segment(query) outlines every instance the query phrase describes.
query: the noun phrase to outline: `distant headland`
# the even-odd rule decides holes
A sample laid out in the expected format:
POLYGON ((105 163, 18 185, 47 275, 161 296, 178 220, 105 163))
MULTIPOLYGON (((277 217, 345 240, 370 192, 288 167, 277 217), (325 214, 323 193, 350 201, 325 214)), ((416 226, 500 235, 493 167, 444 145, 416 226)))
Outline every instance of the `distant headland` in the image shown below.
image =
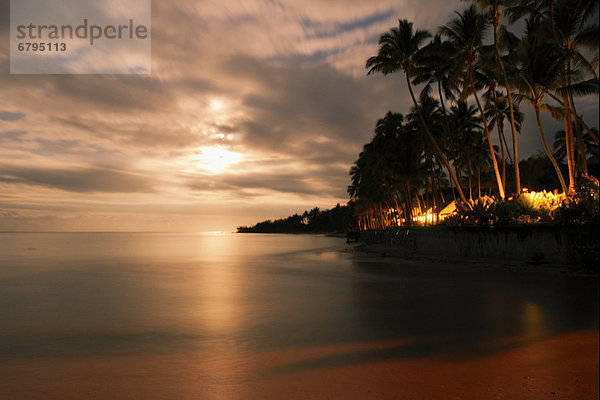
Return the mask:
POLYGON ((295 214, 284 218, 259 222, 252 226, 241 226, 237 228, 237 233, 321 233, 346 232, 348 225, 352 220, 352 209, 347 205, 343 205, 337 204, 334 208, 326 210, 321 210, 316 207, 309 211, 305 211, 301 214, 295 214))

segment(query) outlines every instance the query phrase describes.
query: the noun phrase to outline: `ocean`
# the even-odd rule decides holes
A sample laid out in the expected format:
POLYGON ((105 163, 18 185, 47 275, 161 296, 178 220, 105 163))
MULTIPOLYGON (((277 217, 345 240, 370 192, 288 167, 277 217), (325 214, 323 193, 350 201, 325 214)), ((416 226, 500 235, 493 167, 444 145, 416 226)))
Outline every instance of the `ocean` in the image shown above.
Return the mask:
POLYGON ((400 260, 355 252, 340 238, 317 235, 116 233, 0 233, 0 398, 5 399, 138 399, 396 398, 409 381, 418 394, 418 383, 428 372, 451 362, 460 365, 478 360, 492 359, 539 345, 543 360, 561 357, 560 350, 579 360, 578 352, 597 349, 597 339, 579 350, 544 343, 583 333, 588 343, 598 332, 598 278, 476 263, 454 264, 422 260, 400 260), (404 375, 379 373, 383 371, 404 371, 404 375), (423 374, 417 373, 415 362, 423 368, 423 374))

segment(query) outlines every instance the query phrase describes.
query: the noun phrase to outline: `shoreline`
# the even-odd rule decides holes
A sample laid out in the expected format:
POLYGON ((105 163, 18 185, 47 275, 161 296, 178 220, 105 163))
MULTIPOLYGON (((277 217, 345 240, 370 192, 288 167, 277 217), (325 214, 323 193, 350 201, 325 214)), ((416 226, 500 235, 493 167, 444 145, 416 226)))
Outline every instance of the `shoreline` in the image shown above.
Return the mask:
POLYGON ((595 227, 570 227, 538 226, 503 227, 493 228, 475 227, 463 228, 438 226, 430 227, 399 228, 380 231, 374 230, 361 232, 359 241, 372 250, 383 254, 404 257, 418 256, 458 261, 471 260, 529 267, 534 266, 547 269, 555 265, 560 269, 597 275, 599 271, 599 234, 595 227))
POLYGON ((467 268, 479 268, 483 270, 494 269, 499 269, 512 270, 522 272, 529 272, 598 278, 599 275, 597 271, 590 271, 584 267, 577 267, 569 264, 545 262, 539 263, 530 263, 517 260, 459 256, 450 256, 426 255, 408 252, 396 244, 370 243, 360 242, 349 246, 342 251, 349 253, 360 254, 369 260, 386 261, 397 264, 406 264, 424 266, 434 264, 438 266, 452 268, 460 267, 467 268))
POLYGON ((236 231, 235 234, 266 234, 275 235, 279 234, 288 235, 321 235, 329 237, 333 237, 346 238, 346 232, 342 232, 336 231, 332 232, 328 231, 308 232, 259 232, 245 231, 247 232, 241 231, 236 231))

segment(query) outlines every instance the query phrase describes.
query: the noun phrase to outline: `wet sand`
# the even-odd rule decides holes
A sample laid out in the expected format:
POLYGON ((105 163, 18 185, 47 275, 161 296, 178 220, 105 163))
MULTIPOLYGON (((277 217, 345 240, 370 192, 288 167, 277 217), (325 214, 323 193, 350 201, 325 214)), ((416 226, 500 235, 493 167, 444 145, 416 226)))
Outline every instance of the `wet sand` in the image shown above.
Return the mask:
POLYGON ((224 364, 212 359, 210 354, 102 357, 6 363, 0 364, 0 392, 5 399, 241 399, 440 399, 598 399, 598 331, 581 331, 540 340, 513 338, 497 343, 483 344, 495 348, 505 348, 486 356, 469 358, 448 354, 437 357, 402 357, 402 349, 418 343, 418 339, 398 342, 357 344, 289 349, 246 355, 246 362, 235 362, 235 356, 224 364))

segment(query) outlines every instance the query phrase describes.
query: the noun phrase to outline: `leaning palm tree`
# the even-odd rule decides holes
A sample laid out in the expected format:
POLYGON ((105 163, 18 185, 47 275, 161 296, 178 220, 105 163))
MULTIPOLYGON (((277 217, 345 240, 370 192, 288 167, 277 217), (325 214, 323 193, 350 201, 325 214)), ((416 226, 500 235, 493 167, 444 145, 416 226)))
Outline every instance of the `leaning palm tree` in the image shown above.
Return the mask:
POLYGON ((565 130, 559 130, 555 132, 553 144, 553 155, 557 161, 557 162, 562 163, 565 161, 566 157, 565 130))
MULTIPOLYGON (((420 94, 418 103, 421 114, 427 122, 427 126, 437 143, 441 144, 441 148, 445 150, 445 142, 446 138, 444 132, 445 121, 440 111, 439 102, 429 95, 429 90, 423 90, 420 94)), ((425 132, 418 114, 417 108, 413 106, 410 110, 406 117, 409 124, 412 129, 420 134, 423 138, 426 161, 428 163, 432 163, 435 156, 435 148, 427 138, 425 132)))
MULTIPOLYGON (((553 144, 553 154, 557 161, 560 163, 564 162, 566 155, 565 130, 560 130, 555 132, 553 144)), ((597 142, 594 137, 587 132, 583 136, 583 141, 585 148, 586 154, 591 154, 591 160, 598 164, 598 157, 599 147, 597 142)), ((592 133, 597 137, 599 131, 595 128, 591 128, 592 133)))
MULTIPOLYGON (((489 20, 493 28, 494 49, 497 63, 500 68, 502 77, 502 82, 507 92, 507 97, 510 115, 509 121, 510 121, 513 143, 513 149, 514 159, 518 161, 517 128, 517 121, 512 96, 512 88, 508 77, 503 59, 500 52, 499 39, 499 33, 506 33, 502 24, 502 6, 511 6, 516 1, 504 0, 473 0, 473 2, 479 4, 480 8, 489 8, 489 20)), ((514 162, 514 166, 516 187, 516 194, 520 193, 520 174, 518 162, 514 162)))
MULTIPOLYGON (((448 116, 440 112, 441 107, 439 102, 429 95, 429 90, 430 86, 428 84, 420 94, 419 99, 419 103, 421 114, 428 123, 428 127, 439 145, 440 144, 447 158, 448 143, 448 139, 450 130, 448 116)), ((406 118, 408 123, 407 128, 411 129, 422 138, 424 153, 424 165, 431 180, 443 170, 444 166, 440 163, 435 154, 435 148, 427 138, 417 112, 416 107, 413 106, 406 118)), ((426 194, 428 200, 429 198, 429 192, 426 187, 426 194)), ((433 187, 433 185, 427 186, 433 187)))
POLYGON ((460 83, 460 78, 459 71, 453 63, 449 62, 454 54, 454 50, 450 43, 443 41, 440 34, 436 34, 431 42, 422 49, 422 56, 416 77, 412 80, 413 84, 425 83, 427 88, 432 84, 436 84, 440 106, 443 116, 443 126, 447 137, 451 136, 449 125, 449 120, 444 99, 451 100, 455 100, 454 93, 459 93, 460 83))
POLYGON ((586 132, 583 137, 583 140, 587 155, 590 154, 591 160, 597 164, 599 156, 599 145, 596 139, 595 141, 593 134, 597 139, 598 135, 598 129, 594 128, 591 128, 591 132, 586 132))
POLYGON ((425 176, 424 152, 423 141, 419 133, 404 123, 402 114, 388 112, 384 118, 378 120, 375 130, 375 135, 371 141, 363 147, 358 159, 350 170, 351 184, 348 188, 348 192, 354 202, 359 205, 364 214, 368 214, 368 223, 364 224, 370 227, 384 228, 390 225, 389 210, 393 208, 396 212, 400 209, 399 202, 403 203, 404 214, 407 226, 412 224, 413 200, 422 186, 425 176))
POLYGON ((422 42, 431 36, 429 32, 422 30, 413 31, 413 23, 405 20, 399 20, 398 28, 395 27, 380 36, 378 54, 368 59, 365 66, 369 69, 367 74, 381 73, 385 75, 396 72, 403 71, 405 75, 407 84, 411 98, 421 121, 424 131, 434 147, 438 158, 444 165, 448 171, 449 175, 456 185, 461 199, 464 203, 468 203, 460 187, 457 178, 454 174, 446 157, 428 127, 415 97, 411 82, 411 78, 419 63, 420 49, 422 42))
POLYGON ((474 164, 475 160, 474 151, 474 144, 482 132, 481 120, 477 115, 477 108, 463 101, 459 101, 456 105, 452 106, 450 112, 451 125, 452 129, 455 134, 450 150, 453 156, 453 162, 457 170, 457 175, 461 170, 466 173, 469 190, 469 199, 473 200, 472 189, 472 182, 474 175, 474 164))
POLYGON ((457 17, 452 20, 446 25, 442 26, 440 29, 441 34, 449 39, 453 44, 456 49, 457 53, 456 57, 464 67, 465 77, 465 81, 470 84, 464 88, 463 98, 468 93, 473 95, 481 116, 488 143, 494 171, 500 196, 503 200, 505 197, 504 187, 495 154, 487 121, 485 115, 485 111, 477 93, 478 88, 475 82, 474 75, 474 70, 479 59, 479 54, 485 34, 486 25, 485 22, 485 16, 479 13, 475 6, 471 5, 461 13, 457 13, 457 17))
POLYGON ((537 32, 541 22, 540 18, 532 17, 527 22, 526 33, 522 39, 518 51, 520 62, 518 75, 515 82, 519 89, 518 95, 520 99, 526 100, 533 106, 544 149, 555 170, 564 193, 569 190, 558 164, 548 145, 545 132, 540 115, 542 110, 551 111, 557 118, 561 113, 544 102, 546 94, 561 85, 564 60, 561 56, 560 51, 553 43, 540 42, 537 32))
MULTIPOLYGON (((511 115, 506 93, 495 90, 492 84, 489 90, 485 93, 484 97, 486 101, 486 116, 489 120, 489 128, 492 129, 492 126, 496 126, 498 134, 500 146, 500 151, 502 163, 502 174, 503 182, 506 182, 506 160, 512 164, 513 160, 511 156, 504 132, 504 123, 506 119, 510 120, 511 115), (506 157, 504 150, 506 148, 506 157)), ((517 132, 520 134, 524 117, 517 103, 513 102, 513 116, 517 132)))
MULTIPOLYGON (((477 174, 478 198, 482 198, 482 193, 481 176, 482 172, 488 169, 491 165, 491 158, 489 153, 487 150, 487 145, 486 140, 481 131, 479 131, 479 135, 476 136, 473 142, 473 162, 475 170, 477 174)), ((497 145, 493 147, 497 152, 497 145)))
MULTIPOLYGON (((577 118, 571 87, 577 66, 582 66, 597 79, 593 64, 588 62, 580 50, 581 46, 597 49, 598 39, 598 25, 587 25, 588 21, 596 14, 598 7, 598 0, 543 0, 538 3, 543 4, 540 15, 551 29, 551 36, 555 44, 560 47, 567 60, 563 68, 562 82, 564 90, 560 91, 561 101, 564 112, 565 132, 565 142, 567 153, 567 161, 569 173, 569 189, 571 193, 575 190, 575 180, 577 173, 577 161, 575 155, 575 134, 579 134, 578 130, 574 132, 572 120, 573 115, 577 118)), ((577 142, 581 143, 582 139, 580 135, 577 142)))
MULTIPOLYGON (((479 64, 477 80, 487 83, 486 88, 482 96, 484 100, 485 117, 490 122, 488 127, 491 133, 495 125, 498 135, 498 139, 500 146, 500 153, 501 171, 502 183, 507 191, 506 180, 506 159, 511 157, 504 133, 504 123, 506 115, 502 114, 501 109, 505 109, 508 105, 506 99, 502 92, 497 90, 499 78, 499 69, 496 64, 495 59, 488 54, 483 57, 479 64), (505 150, 505 143, 506 145, 506 153, 505 150)), ((510 120, 510 109, 508 116, 510 120)))

